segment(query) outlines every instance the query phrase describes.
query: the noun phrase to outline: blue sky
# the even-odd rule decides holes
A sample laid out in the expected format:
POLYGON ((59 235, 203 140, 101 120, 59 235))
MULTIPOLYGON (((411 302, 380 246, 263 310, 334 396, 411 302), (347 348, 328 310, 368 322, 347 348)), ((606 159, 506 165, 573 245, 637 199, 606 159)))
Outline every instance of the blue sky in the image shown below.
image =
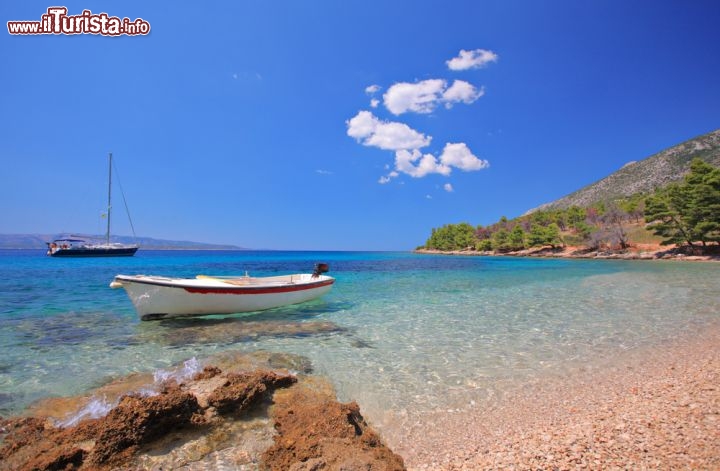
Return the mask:
MULTIPOLYGON (((489 224, 558 198, 667 147, 720 128, 720 1, 374 1, 318 1, 112 2, 80 1, 45 3, 34 1, 1 3, 0 63, 0 233, 102 233, 108 153, 112 151, 138 236, 230 244, 251 248, 315 250, 409 250, 424 243, 433 228, 449 223, 489 224), (37 20, 57 3, 76 16, 84 10, 150 22, 150 35, 110 37, 90 34, 21 36, 8 34, 6 21, 37 20)), ((116 196, 114 233, 132 233, 116 196)))

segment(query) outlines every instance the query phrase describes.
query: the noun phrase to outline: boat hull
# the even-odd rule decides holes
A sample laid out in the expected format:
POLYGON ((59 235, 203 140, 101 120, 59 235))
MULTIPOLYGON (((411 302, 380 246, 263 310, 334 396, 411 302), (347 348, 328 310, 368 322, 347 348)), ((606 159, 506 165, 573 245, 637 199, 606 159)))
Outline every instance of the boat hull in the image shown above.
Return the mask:
POLYGON ((136 245, 135 247, 113 248, 82 248, 58 249, 53 252, 49 252, 48 255, 52 257, 109 257, 132 256, 137 252, 138 248, 136 245))
POLYGON ((199 277, 195 279, 182 279, 140 275, 117 275, 110 286, 114 288, 123 287, 142 320, 159 319, 173 317, 198 316, 213 314, 227 314, 260 311, 305 302, 322 296, 331 290, 335 278, 324 275, 314 277, 308 273, 275 277, 222 279, 210 277, 199 277))

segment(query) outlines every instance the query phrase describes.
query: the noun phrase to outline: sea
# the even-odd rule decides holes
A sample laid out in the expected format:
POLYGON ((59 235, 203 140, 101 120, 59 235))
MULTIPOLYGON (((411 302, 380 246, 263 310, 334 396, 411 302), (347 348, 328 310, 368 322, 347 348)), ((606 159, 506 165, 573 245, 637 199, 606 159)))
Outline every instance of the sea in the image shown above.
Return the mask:
POLYGON ((166 371, 176 365, 200 365, 210 356, 230 350, 280 352, 303 356, 316 374, 328 378, 341 401, 357 401, 369 422, 382 424, 393 413, 440 411, 502 394, 503 388, 547 375, 559 376, 580 368, 610 364, 623 353, 661 345, 680 336, 690 337, 718 324, 720 316, 720 264, 667 261, 635 261, 427 255, 404 252, 235 251, 158 251, 141 249, 134 257, 61 259, 48 257, 41 250, 0 250, 0 417, 18 414, 37 401, 49 397, 77 396, 130 373, 166 371), (330 294, 307 303, 256 313, 174 320, 140 321, 123 289, 108 288, 116 274, 149 274, 182 277, 205 275, 245 275, 258 276, 310 272, 317 262, 328 263, 336 282, 330 294))

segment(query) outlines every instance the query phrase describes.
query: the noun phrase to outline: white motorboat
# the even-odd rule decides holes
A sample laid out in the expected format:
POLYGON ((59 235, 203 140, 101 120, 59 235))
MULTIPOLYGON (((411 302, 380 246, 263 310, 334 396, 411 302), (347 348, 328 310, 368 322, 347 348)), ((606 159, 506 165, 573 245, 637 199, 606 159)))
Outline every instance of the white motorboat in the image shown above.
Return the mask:
POLYGON ((313 273, 306 273, 266 277, 236 276, 213 276, 199 275, 195 278, 175 278, 147 275, 117 275, 110 284, 110 288, 124 288, 142 320, 148 320, 174 317, 237 313, 258 311, 305 302, 322 296, 330 291, 335 279, 322 273, 328 272, 328 264, 318 264, 313 273))

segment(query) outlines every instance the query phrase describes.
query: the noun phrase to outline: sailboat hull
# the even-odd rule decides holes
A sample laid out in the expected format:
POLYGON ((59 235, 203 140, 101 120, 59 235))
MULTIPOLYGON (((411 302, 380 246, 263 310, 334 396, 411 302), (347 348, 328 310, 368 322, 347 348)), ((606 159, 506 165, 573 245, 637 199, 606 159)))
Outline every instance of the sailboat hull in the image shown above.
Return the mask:
POLYGON ((133 256, 139 248, 136 246, 118 247, 87 246, 85 247, 76 247, 64 249, 60 248, 53 251, 49 251, 48 255, 55 257, 108 257, 133 256))

